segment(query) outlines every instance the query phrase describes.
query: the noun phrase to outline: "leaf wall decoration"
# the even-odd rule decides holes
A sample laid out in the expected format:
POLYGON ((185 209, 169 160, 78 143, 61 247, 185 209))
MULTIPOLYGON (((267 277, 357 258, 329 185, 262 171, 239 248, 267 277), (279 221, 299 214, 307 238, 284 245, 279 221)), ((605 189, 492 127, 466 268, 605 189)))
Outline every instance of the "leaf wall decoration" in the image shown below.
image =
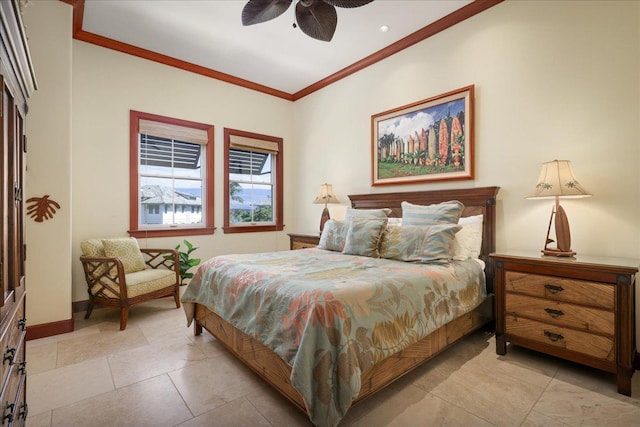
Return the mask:
POLYGON ((61 208, 59 204, 55 201, 53 199, 49 199, 49 195, 45 195, 42 197, 34 197, 30 198, 26 201, 27 205, 27 215, 33 218, 37 222, 43 222, 44 220, 51 219, 57 210, 61 208))

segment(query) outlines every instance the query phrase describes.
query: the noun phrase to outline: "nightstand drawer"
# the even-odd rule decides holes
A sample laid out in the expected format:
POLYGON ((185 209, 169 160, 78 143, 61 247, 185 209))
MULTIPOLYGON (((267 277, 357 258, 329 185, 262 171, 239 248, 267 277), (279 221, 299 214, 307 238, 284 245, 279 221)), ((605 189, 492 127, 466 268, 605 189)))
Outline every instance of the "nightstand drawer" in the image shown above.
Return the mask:
POLYGON ((507 335, 512 335, 554 346, 586 355, 609 362, 615 362, 615 343, 612 337, 597 335, 556 326, 506 314, 506 331, 507 335))
POLYGON ((288 234, 290 238, 290 249, 293 250, 317 247, 320 239, 320 235, 312 235, 292 234, 288 234))
POLYGON ((317 246, 317 244, 310 243, 306 242, 293 241, 291 244, 291 249, 293 250, 309 248, 313 248, 317 246))
POLYGON ((518 316, 523 316, 551 324, 578 329, 588 332, 597 332, 607 334, 613 336, 615 331, 614 326, 615 315, 613 311, 609 311, 595 308, 585 307, 578 305, 555 301, 549 299, 539 298, 507 292, 506 297, 506 313, 518 316))
POLYGON ((505 271, 505 290, 508 292, 515 292, 552 300, 569 302, 579 304, 598 307, 610 310, 614 310, 614 295, 615 291, 614 286, 595 282, 524 273, 509 271, 505 271))

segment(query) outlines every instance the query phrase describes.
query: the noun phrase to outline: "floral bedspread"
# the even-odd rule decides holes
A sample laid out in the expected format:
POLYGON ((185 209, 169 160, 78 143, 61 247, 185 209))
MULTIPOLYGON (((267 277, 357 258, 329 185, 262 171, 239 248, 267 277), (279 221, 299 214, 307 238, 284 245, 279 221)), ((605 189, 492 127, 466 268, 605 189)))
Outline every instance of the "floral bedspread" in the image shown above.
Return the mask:
POLYGON ((270 348, 292 366, 291 382, 304 399, 310 419, 316 426, 334 426, 342 419, 360 391, 360 375, 377 362, 414 343, 453 319, 474 309, 486 296, 484 273, 477 260, 456 261, 445 265, 428 265, 349 255, 318 249, 306 249, 265 253, 217 256, 202 264, 184 293, 182 300, 189 325, 193 319, 195 302, 204 305, 239 329, 270 348))

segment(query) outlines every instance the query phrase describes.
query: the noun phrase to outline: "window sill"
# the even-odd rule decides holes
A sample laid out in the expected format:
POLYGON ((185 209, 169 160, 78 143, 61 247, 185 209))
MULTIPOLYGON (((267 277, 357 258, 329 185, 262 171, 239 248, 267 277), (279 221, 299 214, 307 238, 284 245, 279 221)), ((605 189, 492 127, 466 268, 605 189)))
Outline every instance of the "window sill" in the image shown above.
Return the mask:
POLYGON ((215 227, 206 227, 202 228, 175 228, 165 229, 133 230, 127 230, 131 237, 142 238, 167 237, 180 236, 186 236, 201 235, 214 234, 215 227))
POLYGON ((275 231, 279 231, 283 230, 285 226, 283 224, 267 225, 245 226, 227 226, 223 227, 224 234, 241 233, 260 232, 275 231))

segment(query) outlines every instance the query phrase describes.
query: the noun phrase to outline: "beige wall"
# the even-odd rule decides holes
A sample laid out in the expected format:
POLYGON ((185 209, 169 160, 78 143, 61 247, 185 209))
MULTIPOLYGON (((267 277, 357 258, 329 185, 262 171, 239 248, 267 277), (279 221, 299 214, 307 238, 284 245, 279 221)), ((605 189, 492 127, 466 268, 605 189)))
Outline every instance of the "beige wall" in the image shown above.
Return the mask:
MULTIPOLYGON (((215 206, 214 210, 216 231, 214 235, 188 237, 189 241, 201 249, 193 254, 205 259, 222 253, 281 250, 289 248, 286 232, 248 234, 224 234, 221 229, 223 220, 223 128, 227 127, 281 137, 286 141, 283 149, 285 170, 293 169, 294 151, 292 147, 291 127, 293 103, 191 73, 78 41, 73 41, 73 167, 72 191, 73 195, 73 301, 87 299, 81 266, 77 261, 80 254, 79 241, 93 237, 126 236, 129 223, 129 110, 135 110, 215 125, 214 174, 215 206)), ((182 242, 183 238, 139 238, 141 247, 173 247, 182 242)), ((290 222, 294 198, 287 198, 284 210, 284 223, 290 222)), ((285 183, 293 181, 290 171, 285 177, 285 183)))
POLYGON ((571 224, 573 249, 583 254, 640 257, 639 220, 640 195, 639 86, 639 2, 547 2, 507 1, 338 83, 295 103, 294 137, 299 145, 295 190, 300 200, 295 219, 299 232, 315 231, 322 207, 310 204, 321 182, 331 182, 343 205, 329 207, 334 217, 341 217, 348 202, 347 194, 497 185, 501 187, 498 197, 498 250, 521 249, 539 250, 543 246, 553 201, 547 200, 524 200, 536 183, 541 163, 555 159, 569 159, 577 176, 594 197, 562 201, 571 224), (475 161, 476 177, 474 181, 371 188, 370 183, 370 121, 371 115, 471 84, 475 85, 476 103, 475 161))
POLYGON ((27 291, 27 317, 29 325, 33 325, 71 319, 71 248, 72 244, 71 167, 71 89, 72 72, 71 55, 71 7, 58 1, 32 3, 26 8, 24 17, 29 37, 30 48, 39 89, 30 98, 26 126, 28 149, 26 160, 26 198, 41 197, 46 194, 59 203, 61 207, 52 219, 37 224, 30 218, 25 219, 25 229, 27 249, 26 273, 27 291))
MULTIPOLYGON (((78 242, 85 237, 125 235, 128 224, 128 109, 134 109, 216 125, 216 227, 222 225, 222 130, 224 126, 279 136, 285 139, 285 232, 254 235, 224 235, 220 229, 212 236, 189 238, 201 248, 197 254, 205 258, 221 253, 287 249, 286 232, 316 232, 322 207, 311 203, 321 183, 331 182, 343 204, 330 206, 333 217, 341 217, 348 202, 347 194, 500 185, 498 212, 498 250, 542 248, 552 202, 524 199, 534 186, 542 161, 569 158, 580 181, 595 197, 563 202, 571 223, 573 247, 578 253, 640 257, 640 145, 638 139, 640 132, 640 2, 547 2, 507 1, 377 64, 298 101, 291 103, 193 74, 70 39, 70 7, 59 2, 37 2, 29 6, 29 35, 40 84, 29 115, 30 169, 38 159, 48 168, 37 175, 29 169, 28 194, 61 194, 71 211, 63 222, 73 218, 70 242, 55 243, 65 239, 58 230, 39 243, 44 251, 37 257, 31 250, 28 273, 29 299, 30 325, 66 319, 69 299, 56 296, 69 293, 70 270, 73 278, 71 301, 87 299, 78 259, 78 242), (371 188, 370 183, 370 115, 471 84, 476 88, 476 178, 472 181, 371 188), (72 100, 45 84, 48 67, 63 70, 72 81, 72 100), (40 265, 46 265, 54 302, 34 302, 40 265), (61 106, 70 110, 71 130, 56 122, 51 125, 46 113, 61 106), (73 56, 71 69, 44 51, 57 44, 64 57, 73 56), (65 247, 60 265, 48 266, 46 251, 56 251, 59 243, 65 247), (49 137, 39 143, 43 150, 36 150, 35 128, 49 137), (52 172, 61 170, 66 178, 51 180, 52 172), (50 13, 68 7, 63 16, 50 13), (41 21, 45 29, 30 28, 41 21)), ((141 239, 142 246, 174 246, 180 239, 141 239)), ((29 241, 41 240, 29 223, 29 241)))

